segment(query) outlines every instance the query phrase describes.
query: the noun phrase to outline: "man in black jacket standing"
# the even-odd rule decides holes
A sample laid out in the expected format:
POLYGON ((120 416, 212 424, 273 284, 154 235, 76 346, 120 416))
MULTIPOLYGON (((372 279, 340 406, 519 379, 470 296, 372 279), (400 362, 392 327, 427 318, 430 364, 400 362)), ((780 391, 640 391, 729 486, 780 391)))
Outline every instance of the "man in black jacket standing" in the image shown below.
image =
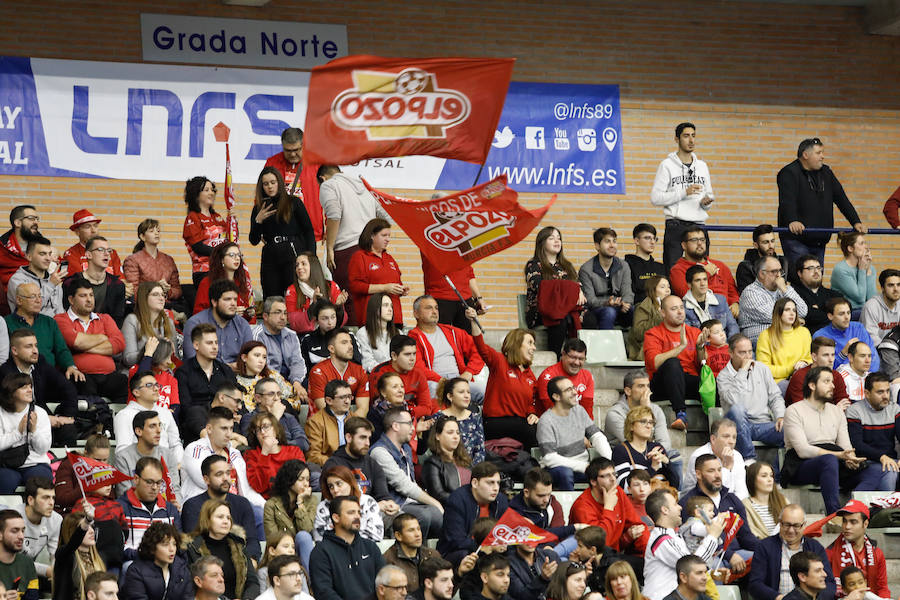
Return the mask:
POLYGON ((830 168, 824 164, 824 143, 818 138, 806 138, 799 145, 796 159, 781 169, 777 176, 779 196, 778 227, 788 227, 791 231, 779 234, 783 250, 792 268, 799 257, 808 254, 815 255, 824 266, 825 249, 831 237, 831 233, 804 233, 805 228, 833 228, 834 224, 832 204, 836 204, 855 230, 865 233, 866 229, 840 183, 830 168))

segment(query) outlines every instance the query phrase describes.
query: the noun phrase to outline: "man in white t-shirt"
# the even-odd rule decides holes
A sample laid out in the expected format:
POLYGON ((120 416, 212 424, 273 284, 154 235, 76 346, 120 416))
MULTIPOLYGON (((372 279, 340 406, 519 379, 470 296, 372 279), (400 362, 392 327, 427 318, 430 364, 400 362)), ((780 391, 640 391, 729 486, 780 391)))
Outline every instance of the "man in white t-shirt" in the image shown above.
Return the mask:
POLYGON ((705 454, 714 454, 722 462, 722 485, 742 500, 750 495, 746 485, 746 474, 744 460, 740 453, 735 450, 737 439, 737 430, 735 422, 727 418, 723 418, 713 422, 710 431, 710 441, 696 449, 690 456, 681 490, 682 494, 696 486, 695 464, 698 457, 705 454))

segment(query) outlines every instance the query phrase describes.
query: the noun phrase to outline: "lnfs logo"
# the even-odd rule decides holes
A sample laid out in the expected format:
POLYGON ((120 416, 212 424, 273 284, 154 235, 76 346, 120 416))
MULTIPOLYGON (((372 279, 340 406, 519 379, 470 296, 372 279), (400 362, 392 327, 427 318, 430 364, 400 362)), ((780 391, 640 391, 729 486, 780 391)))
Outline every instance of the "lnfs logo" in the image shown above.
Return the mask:
POLYGON ((444 138, 446 129, 464 121, 470 114, 470 102, 467 96, 456 90, 439 88, 435 75, 415 68, 409 68, 397 73, 362 70, 354 71, 352 75, 354 87, 341 92, 332 103, 331 114, 334 121, 341 128, 351 130, 364 130, 369 140, 381 140, 407 138, 444 138))
POLYGON ((509 238, 509 230, 515 226, 515 217, 503 211, 472 211, 458 212, 452 208, 462 208, 464 203, 468 209, 482 204, 480 199, 489 200, 502 194, 506 188, 504 183, 498 181, 484 187, 478 194, 481 198, 474 202, 469 197, 461 204, 462 198, 449 201, 436 206, 432 213, 436 223, 425 229, 425 236, 435 247, 448 251, 456 250, 461 256, 466 257, 474 253, 487 253, 488 247, 509 238))

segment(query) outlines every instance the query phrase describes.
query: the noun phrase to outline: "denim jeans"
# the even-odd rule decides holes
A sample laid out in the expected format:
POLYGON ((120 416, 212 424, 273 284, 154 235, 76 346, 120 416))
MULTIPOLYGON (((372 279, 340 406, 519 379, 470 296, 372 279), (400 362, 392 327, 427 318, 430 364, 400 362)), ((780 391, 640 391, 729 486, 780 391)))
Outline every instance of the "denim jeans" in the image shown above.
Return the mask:
POLYGON ((748 420, 746 413, 741 405, 734 404, 725 416, 734 421, 737 427, 737 435, 736 448, 744 459, 756 459, 756 452, 752 441, 758 441, 771 446, 784 447, 783 432, 775 431, 775 422, 757 423, 748 420))
POLYGON ((560 560, 568 560, 569 555, 577 548, 577 541, 573 535, 560 541, 557 545, 553 547, 553 551, 556 553, 560 560))
POLYGON ((298 555, 305 569, 309 570, 309 558, 315 543, 310 533, 306 531, 299 531, 295 537, 295 547, 298 555))
POLYGON ((574 482, 588 482, 585 474, 581 472, 574 472, 571 468, 563 466, 559 466, 546 469, 550 472, 553 482, 553 489, 557 491, 570 491, 574 490, 574 482))
POLYGON ((50 465, 42 463, 26 467, 21 467, 17 469, 0 468, 0 495, 10 495, 14 494, 17 487, 32 477, 45 477, 53 480, 53 474, 50 465))
POLYGON ((590 310, 590 318, 586 317, 583 324, 585 328, 601 330, 611 330, 617 324, 627 327, 631 325, 633 318, 633 309, 623 313, 618 308, 610 306, 602 306, 590 310))
POLYGON ((817 257, 821 265, 824 267, 824 261, 826 246, 828 244, 816 245, 808 245, 795 239, 790 234, 780 233, 779 235, 782 248, 790 270, 791 279, 795 279, 796 263, 798 259, 807 254, 810 254, 817 257))
MULTIPOLYGON (((804 460, 795 473, 792 483, 797 485, 816 484, 820 487, 827 515, 840 509, 839 490, 841 483, 839 477, 839 460, 832 454, 824 454, 816 457, 804 460)), ((882 475, 880 463, 875 463, 856 473, 849 485, 855 484, 853 490, 864 491, 877 491, 882 475)))

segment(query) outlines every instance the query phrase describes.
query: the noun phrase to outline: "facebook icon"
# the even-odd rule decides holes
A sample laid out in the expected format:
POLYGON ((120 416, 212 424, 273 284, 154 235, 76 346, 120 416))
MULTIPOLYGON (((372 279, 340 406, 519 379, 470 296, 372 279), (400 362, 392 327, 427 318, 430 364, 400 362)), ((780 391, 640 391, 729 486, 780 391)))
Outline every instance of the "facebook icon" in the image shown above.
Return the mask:
POLYGON ((544 127, 526 127, 526 133, 525 137, 526 145, 526 149, 541 150, 545 149, 544 127))

